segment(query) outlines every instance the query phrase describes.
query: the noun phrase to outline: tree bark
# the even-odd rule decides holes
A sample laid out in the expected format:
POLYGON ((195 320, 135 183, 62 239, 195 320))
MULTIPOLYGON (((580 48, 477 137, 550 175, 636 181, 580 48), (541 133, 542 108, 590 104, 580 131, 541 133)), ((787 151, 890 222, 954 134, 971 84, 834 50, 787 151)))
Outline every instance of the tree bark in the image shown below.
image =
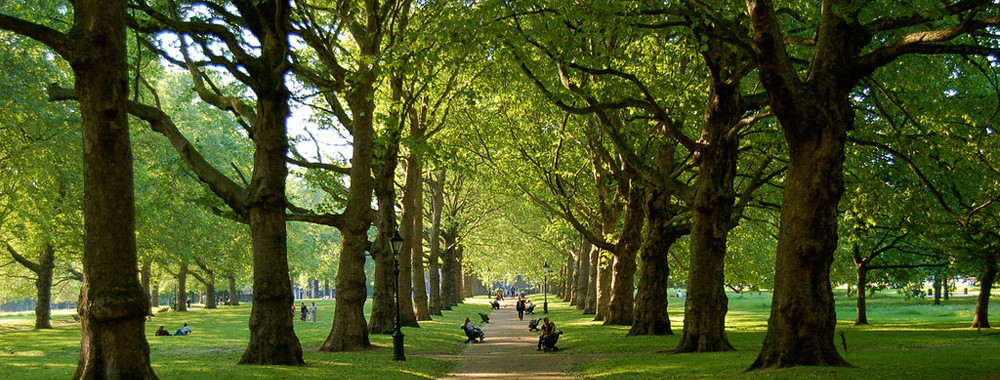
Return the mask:
POLYGON ((158 309, 160 305, 159 302, 159 284, 155 282, 151 283, 150 302, 150 312, 151 314, 158 309))
POLYGON ((417 237, 413 236, 413 223, 414 217, 413 194, 404 193, 402 201, 403 207, 399 229, 401 237, 404 239, 398 256, 400 272, 398 282, 400 317, 400 322, 402 326, 413 327, 419 327, 413 305, 413 289, 412 266, 413 257, 412 256, 414 242, 417 237))
POLYGON ((229 306, 239 306, 239 296, 236 285, 236 281, 234 276, 228 276, 227 278, 229 286, 229 306))
POLYGON ((573 252, 567 255, 567 260, 563 269, 563 278, 561 282, 561 295, 564 302, 573 302, 573 284, 575 284, 575 273, 576 265, 573 252))
POLYGON ((612 289, 610 298, 608 302, 608 310, 604 325, 632 325, 634 318, 634 280, 636 269, 636 255, 641 243, 641 237, 643 222, 643 191, 633 179, 629 187, 625 206, 624 219, 614 255, 614 265, 612 289))
POLYGON ((54 263, 55 249, 51 243, 46 243, 39 258, 38 266, 40 270, 36 272, 35 288, 36 286, 35 329, 52 329, 50 321, 51 311, 51 292, 54 267, 54 263))
POLYGON ((985 258, 985 268, 982 276, 980 279, 980 292, 977 301, 975 313, 972 328, 991 328, 988 318, 989 312, 989 303, 994 282, 997 276, 998 269, 997 266, 999 252, 993 252, 987 254, 985 258))
POLYGON ((836 320, 829 270, 837 244, 838 204, 843 192, 843 167, 846 132, 853 124, 854 112, 848 95, 854 84, 854 64, 849 57, 855 57, 866 40, 860 35, 866 29, 842 18, 835 6, 825 1, 821 12, 822 20, 809 77, 806 82, 799 80, 791 65, 770 0, 746 0, 754 32, 754 43, 758 50, 760 76, 769 97, 772 111, 780 121, 788 147, 789 160, 779 226, 772 305, 767 331, 760 353, 749 369, 779 368, 803 365, 830 366, 850 366, 838 353, 834 344, 836 320))
POLYGON ((464 291, 465 287, 464 280, 464 244, 457 244, 454 251, 454 266, 453 270, 455 278, 454 279, 454 290, 453 294, 455 298, 454 301, 453 306, 464 302, 464 291))
POLYGON ((574 296, 577 309, 582 310, 585 308, 587 299, 590 292, 590 252, 593 246, 581 235, 580 240, 579 258, 577 261, 577 274, 576 278, 574 296))
POLYGON ((149 347, 145 337, 144 320, 149 301, 139 282, 134 227, 134 197, 132 155, 130 146, 127 109, 128 79, 125 22, 127 18, 125 1, 116 0, 108 1, 81 0, 73 3, 74 22, 70 63, 76 78, 75 86, 81 108, 84 154, 84 280, 78 310, 81 320, 81 345, 80 358, 74 379, 118 378, 145 379, 156 378, 149 361, 149 347))
POLYGON ((633 324, 627 335, 673 335, 667 308, 668 304, 668 290, 670 272, 668 252, 670 248, 682 234, 677 233, 669 221, 676 212, 672 210, 669 195, 654 186, 647 192, 645 203, 646 230, 640 255, 641 263, 639 285, 636 297, 635 316, 633 324))
POLYGON ((177 283, 176 304, 175 311, 187 311, 187 278, 188 266, 186 261, 181 261, 177 276, 177 283))
POLYGON ((443 242, 445 247, 441 252, 442 267, 441 280, 441 302, 442 310, 451 310, 451 307, 457 304, 456 299, 456 277, 455 273, 456 269, 455 257, 457 256, 456 251, 455 233, 450 229, 442 232, 443 242))
MULTIPOLYGON (((423 176, 422 159, 419 147, 413 146, 410 150, 410 155, 408 159, 406 178, 406 192, 412 194, 409 206, 412 212, 411 229, 410 235, 412 243, 411 247, 412 289, 416 320, 431 320, 428 301, 427 285, 424 279, 423 220, 423 176)), ((422 118, 414 117, 410 125, 410 133, 412 138, 417 141, 425 141, 423 122, 422 118)))
POLYGON ((705 352, 734 350, 725 333, 725 317, 728 311, 728 299, 725 292, 725 273, 724 268, 728 237, 736 195, 734 189, 739 143, 735 133, 731 133, 742 116, 739 80, 732 81, 725 73, 728 69, 720 66, 726 65, 733 66, 739 64, 731 56, 729 47, 717 38, 709 37, 709 52, 705 52, 712 78, 699 152, 700 160, 692 209, 694 215, 691 231, 690 256, 690 271, 685 309, 683 334, 675 352, 705 352))
POLYGON ((612 267, 615 257, 611 254, 607 254, 603 251, 599 251, 599 257, 600 263, 598 267, 597 294, 597 311, 595 315, 594 321, 604 321, 607 316, 612 291, 613 273, 612 267))
POLYGON ((390 238, 397 229, 395 206, 395 192, 393 186, 394 173, 380 172, 380 179, 376 186, 376 196, 379 207, 376 218, 377 224, 376 240, 372 248, 372 254, 375 264, 373 295, 372 299, 373 303, 370 321, 368 322, 369 334, 390 334, 394 331, 395 309, 394 293, 395 289, 394 258, 391 251, 390 238))
POLYGON ((446 173, 444 170, 438 170, 435 176, 436 178, 429 183, 432 195, 431 226, 429 245, 429 256, 428 261, 430 294, 429 295, 429 313, 432 315, 442 315, 442 288, 439 261, 441 254, 441 219, 444 203, 444 184, 446 173))
POLYGON ((933 305, 941 305, 941 286, 942 280, 941 282, 940 274, 935 274, 933 280, 933 286, 934 300, 933 305))
MULTIPOLYGON (((395 178, 399 149, 400 129, 389 130, 382 155, 373 166, 374 178, 374 190, 378 207, 376 214, 376 241, 372 248, 372 256, 375 262, 375 284, 373 290, 373 302, 371 318, 369 322, 369 333, 388 334, 393 331, 396 312, 396 301, 394 294, 397 284, 402 285, 406 276, 396 276, 394 269, 396 264, 391 247, 390 240, 395 231, 399 231, 404 240, 398 258, 403 264, 406 248, 407 228, 409 216, 406 211, 405 201, 401 224, 397 226, 395 203, 396 199, 395 178)), ((404 303, 408 298, 404 287, 399 286, 401 320, 406 327, 406 316, 404 303)), ((391 81, 394 101, 399 101, 401 83, 398 77, 393 77, 391 81)), ((397 118, 402 117, 394 111, 393 116, 397 118)), ((400 273, 404 273, 401 266, 400 273)))
MULTIPOLYGON (((333 326, 327 339, 320 348, 321 351, 354 351, 371 347, 363 309, 367 293, 364 269, 364 253, 368 245, 367 234, 372 218, 370 208, 373 186, 371 177, 374 145, 374 129, 373 125, 375 72, 371 69, 356 73, 358 82, 347 96, 347 101, 351 109, 356 111, 352 132, 354 137, 348 201, 344 211, 344 225, 340 230, 343 238, 342 242, 341 257, 336 284, 337 301, 333 326)), ((374 57, 379 48, 376 44, 361 47, 365 56, 374 57)))
POLYGON ((152 303, 153 297, 151 296, 150 281, 150 273, 152 262, 152 258, 146 258, 143 262, 140 272, 140 282, 142 287, 145 294, 150 295, 150 302, 147 309, 147 315, 153 315, 153 307, 152 303))
POLYGON ((597 313, 598 286, 599 270, 599 266, 601 254, 601 250, 592 244, 591 246, 589 257, 589 273, 587 286, 588 290, 584 305, 583 314, 588 315, 593 315, 597 313))
POLYGON ((857 302, 856 309, 857 307, 855 325, 868 325, 866 308, 867 276, 868 269, 866 264, 856 264, 857 277, 856 280, 857 302))

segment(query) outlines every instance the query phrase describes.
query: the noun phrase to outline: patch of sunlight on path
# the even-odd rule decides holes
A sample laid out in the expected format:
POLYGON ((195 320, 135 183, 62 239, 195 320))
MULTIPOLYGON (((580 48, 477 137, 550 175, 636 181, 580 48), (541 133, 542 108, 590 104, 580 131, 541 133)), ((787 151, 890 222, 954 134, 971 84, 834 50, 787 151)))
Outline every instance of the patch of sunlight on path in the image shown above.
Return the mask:
MULTIPOLYGON (((519 320, 514 306, 516 301, 513 297, 507 297, 500 310, 493 311, 490 315, 490 324, 475 323, 484 330, 485 338, 483 343, 469 343, 461 355, 442 355, 437 358, 460 361, 453 372, 442 379, 573 379, 565 372, 578 359, 573 355, 536 351, 539 332, 529 332, 527 325, 530 319, 544 317, 541 313, 533 314, 525 314, 523 321, 519 320)), ((478 315, 472 315, 473 322, 479 322, 478 315)))

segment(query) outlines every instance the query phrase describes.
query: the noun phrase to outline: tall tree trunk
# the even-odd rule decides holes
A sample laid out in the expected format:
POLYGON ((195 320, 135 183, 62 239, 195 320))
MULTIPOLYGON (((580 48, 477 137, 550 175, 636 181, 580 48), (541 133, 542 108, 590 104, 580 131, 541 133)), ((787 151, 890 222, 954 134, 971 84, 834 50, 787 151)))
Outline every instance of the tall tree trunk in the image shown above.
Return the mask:
POLYGON ((837 351, 834 342, 836 315, 829 270, 838 242, 838 204, 843 193, 843 168, 846 133, 853 124, 854 113, 849 95, 856 81, 853 62, 866 40, 862 35, 867 29, 843 18, 836 6, 825 3, 821 10, 821 26, 808 79, 801 81, 791 65, 771 2, 767 0, 746 0, 758 52, 760 76, 768 94, 772 111, 781 123, 789 153, 777 243, 773 298, 768 327, 760 353, 749 369, 779 368, 803 365, 832 366, 850 366, 837 351))
MULTIPOLYGON (((411 247, 412 289, 416 320, 431 320, 428 302, 427 285, 424 279, 423 220, 423 176, 422 159, 420 153, 420 148, 415 146, 410 149, 410 155, 408 159, 406 178, 406 192, 411 194, 411 201, 408 206, 412 210, 411 230, 410 234, 412 243, 411 247)), ((414 117, 410 125, 410 133, 412 138, 417 141, 425 141, 422 118, 414 117)))
POLYGON ((580 236, 580 246, 578 254, 577 267, 576 274, 577 272, 574 294, 574 303, 579 310, 584 310, 590 287, 590 252, 593 246, 582 236, 580 236))
POLYGON ((218 309, 217 296, 215 286, 215 279, 213 271, 207 271, 207 275, 204 282, 205 286, 206 299, 205 306, 206 309, 218 309))
POLYGON ((989 303, 994 282, 997 276, 998 268, 997 268, 999 252, 993 252, 987 254, 985 258, 985 268, 982 276, 980 279, 980 292, 977 301, 975 313, 972 328, 991 328, 988 318, 989 308, 989 303))
POLYGON ((381 172, 380 175, 386 177, 380 179, 376 187, 376 195, 379 208, 377 212, 377 234, 372 254, 375 264, 373 295, 372 299, 373 303, 370 321, 368 322, 369 334, 390 334, 394 331, 395 303, 394 295, 396 280, 394 272, 394 258, 391 251, 390 239, 394 231, 396 231, 395 192, 392 181, 395 173, 381 172))
POLYGON ((632 325, 634 318, 634 280, 636 269, 636 255, 641 243, 641 237, 643 222, 643 191, 633 179, 630 185, 625 206, 624 219, 614 257, 614 272, 611 296, 609 300, 607 316, 603 325, 632 325))
MULTIPOLYGON (((150 273, 152 262, 152 258, 146 258, 143 262, 140 272, 140 282, 142 287, 145 294, 149 295, 151 294, 150 283, 150 273)), ((153 306, 152 304, 153 298, 151 295, 150 297, 151 302, 150 302, 147 308, 147 315, 153 315, 153 306)))
POLYGON ((833 295, 829 275, 829 269, 837 243, 837 205, 843 190, 842 170, 845 129, 843 125, 818 128, 829 121, 804 122, 800 135, 787 133, 791 159, 786 178, 777 249, 777 258, 771 314, 762 350, 751 368, 782 367, 809 365, 844 366, 848 365, 837 351, 833 341, 836 323, 833 295))
POLYGON ((157 282, 153 282, 151 285, 150 305, 151 311, 155 311, 160 307, 159 298, 159 285, 157 282))
MULTIPOLYGON (((690 272, 685 303, 684 326, 681 339, 675 352, 706 352, 735 350, 725 334, 725 317, 728 311, 728 299, 725 293, 725 275, 724 268, 728 237, 735 198, 734 185, 739 145, 735 133, 730 133, 742 117, 739 82, 729 83, 719 67, 711 65, 712 81, 701 140, 699 171, 696 181, 692 211, 694 215, 691 232, 690 255, 690 272)), ((720 64, 738 64, 728 61, 729 53, 720 56, 719 51, 729 52, 730 48, 717 38, 709 38, 710 51, 708 60, 720 64)))
MULTIPOLYGON (((369 333, 388 334, 393 331, 396 312, 396 301, 394 294, 398 280, 400 285, 409 281, 402 276, 397 277, 394 271, 396 257, 393 256, 390 240, 394 232, 398 230, 404 239, 398 258, 402 264, 405 259, 404 251, 408 249, 406 241, 409 216, 406 211, 405 200, 401 226, 397 224, 395 206, 396 197, 395 178, 398 158, 400 129, 392 129, 389 134, 383 154, 373 166, 374 176, 374 190, 378 206, 376 215, 377 233, 372 255, 375 262, 375 284, 373 290, 373 302, 371 318, 369 322, 369 333)), ((399 294, 401 317, 404 326, 407 325, 404 303, 409 293, 400 287, 399 294)), ((401 83, 398 77, 394 76, 391 81, 394 100, 399 100, 401 83)), ((397 120, 400 116, 397 111, 393 111, 393 115, 397 120)))
POLYGON ((453 259, 455 248, 447 246, 447 238, 445 241, 446 247, 441 252, 441 258, 442 262, 441 267, 441 310, 452 310, 453 302, 455 298, 454 294, 455 290, 454 277, 454 261, 453 259))
POLYGON ((647 192, 645 203, 646 230, 640 255, 641 262, 639 284, 636 297, 635 318, 628 335, 673 335, 667 310, 669 277, 670 273, 668 251, 681 235, 668 221, 677 213, 671 209, 670 196, 657 187, 653 187, 647 192))
POLYGON ((571 253, 567 255, 567 261, 563 269, 563 278, 561 282, 563 302, 570 302, 572 306, 574 286, 572 285, 575 284, 575 272, 576 266, 575 257, 579 257, 571 253))
POLYGON ((400 320, 402 326, 413 327, 419 327, 413 306, 413 289, 412 266, 413 257, 412 257, 414 242, 418 237, 413 236, 413 226, 414 216, 413 197, 412 193, 404 192, 402 201, 403 207, 399 229, 401 237, 404 239, 398 256, 399 264, 399 272, 398 284, 399 298, 400 320))
POLYGON ((612 267, 614 260, 614 256, 610 254, 605 254, 604 250, 599 252, 600 261, 598 268, 597 293, 597 311, 595 315, 594 321, 604 321, 607 316, 612 291, 613 273, 612 267))
POLYGON ((177 283, 176 304, 175 311, 187 311, 187 283, 188 265, 186 260, 182 260, 177 275, 177 283))
POLYGON ((590 261, 589 266, 588 284, 587 285, 588 290, 584 305, 583 314, 588 315, 593 315, 597 313, 598 295, 598 279, 600 274, 599 267, 601 251, 598 247, 591 245, 589 257, 590 261))
POLYGON ((940 275, 941 274, 935 274, 933 280, 933 288, 934 300, 933 305, 941 305, 941 285, 942 281, 940 275))
POLYGON ((429 256, 428 261, 430 294, 429 295, 429 313, 432 315, 442 315, 442 288, 439 261, 441 257, 441 219, 444 203, 444 184, 446 173, 443 169, 436 172, 435 180, 429 182, 432 194, 431 227, 429 245, 429 256))
MULTIPOLYGON (((253 299, 249 326, 251 334, 248 346, 240 359, 239 364, 294 365, 303 364, 301 345, 294 332, 294 324, 288 313, 293 304, 291 284, 287 259, 285 208, 285 184, 287 175, 286 158, 288 147, 286 120, 289 114, 288 103, 288 91, 284 84, 284 72, 259 77, 259 86, 268 91, 256 90, 258 115, 254 128, 254 171, 251 181, 252 191, 247 199, 247 212, 250 228, 254 268, 253 299)), ((280 33, 268 33, 268 39, 263 44, 275 50, 275 44, 287 47, 286 36, 280 33)), ((281 67, 277 62, 271 62, 270 67, 281 67)))
POLYGON ((234 276, 228 276, 227 278, 229 286, 229 293, 230 291, 229 300, 229 306, 239 306, 239 293, 237 292, 236 281, 234 276))
POLYGON ((54 254, 55 250, 51 243, 46 243, 39 258, 37 275, 35 283, 36 291, 35 324, 35 329, 52 329, 50 321, 51 311, 51 292, 54 267, 54 254))
POLYGON ((464 291, 465 287, 464 280, 464 244, 457 244, 455 248, 453 257, 454 261, 453 267, 454 277, 454 301, 453 306, 464 302, 464 291))
POLYGON ((74 22, 72 47, 73 57, 68 58, 76 79, 75 86, 81 108, 81 121, 84 151, 84 279, 78 310, 81 320, 81 345, 80 358, 74 379, 119 378, 156 378, 150 365, 148 344, 145 338, 144 322, 149 301, 139 282, 134 229, 134 198, 132 156, 130 145, 127 110, 128 81, 125 24, 127 18, 125 1, 115 0, 107 1, 81 0, 73 3, 74 22))
POLYGON ((857 277, 856 280, 856 289, 857 293, 856 297, 857 301, 856 309, 856 318, 855 325, 868 325, 867 314, 866 310, 867 274, 869 270, 866 264, 856 264, 857 277))
MULTIPOLYGON (((341 228, 342 242, 341 256, 336 284, 336 294, 337 300, 333 325, 330 334, 321 347, 320 351, 351 351, 363 349, 370 346, 363 306, 367 297, 366 278, 364 271, 364 253, 368 246, 367 234, 371 219, 372 167, 374 144, 373 114, 375 109, 374 100, 375 73, 370 69, 357 73, 358 83, 346 97, 351 110, 356 110, 353 128, 353 150, 348 201, 343 214, 344 222, 341 228)), ((366 56, 373 57, 377 55, 378 45, 361 47, 366 56)))

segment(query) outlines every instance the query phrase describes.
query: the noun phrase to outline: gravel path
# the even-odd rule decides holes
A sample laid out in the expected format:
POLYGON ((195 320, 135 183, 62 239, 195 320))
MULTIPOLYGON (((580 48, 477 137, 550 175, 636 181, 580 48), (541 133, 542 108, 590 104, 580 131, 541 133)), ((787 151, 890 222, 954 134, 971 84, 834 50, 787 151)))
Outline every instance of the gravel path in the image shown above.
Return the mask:
MULTIPOLYGON (((438 356, 443 359, 461 361, 455 370, 443 379, 573 379, 566 372, 575 361, 575 356, 558 353, 548 353, 536 351, 539 332, 529 332, 527 325, 530 319, 542 317, 540 312, 534 315, 526 314, 523 321, 518 320, 513 297, 508 297, 503 303, 501 309, 493 311, 490 315, 491 320, 489 324, 476 324, 484 330, 485 338, 483 343, 469 343, 460 356, 438 356)), ((541 304, 535 308, 540 311, 541 304)))

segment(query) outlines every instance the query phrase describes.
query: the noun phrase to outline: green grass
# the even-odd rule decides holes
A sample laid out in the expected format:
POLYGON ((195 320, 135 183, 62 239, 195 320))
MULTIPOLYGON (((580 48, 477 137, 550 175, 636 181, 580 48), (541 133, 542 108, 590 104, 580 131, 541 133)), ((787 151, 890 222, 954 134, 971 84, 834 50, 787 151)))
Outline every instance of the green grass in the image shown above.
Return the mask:
MULTIPOLYGON (((837 293, 838 333, 844 331, 849 349, 841 354, 856 368, 830 368, 804 367, 743 373, 755 357, 763 340, 770 304, 769 294, 731 294, 726 333, 737 351, 718 353, 672 354, 680 335, 624 337, 628 327, 601 325, 563 302, 550 302, 550 316, 566 334, 560 340, 561 351, 553 355, 579 355, 571 373, 578 377, 605 379, 694 378, 771 378, 794 379, 807 377, 857 379, 964 379, 997 378, 1000 374, 1000 335, 980 335, 970 327, 975 298, 954 298, 937 307, 926 300, 908 301, 887 291, 869 299, 869 326, 853 326, 854 300, 837 293)), ((267 378, 313 378, 362 379, 433 378, 445 375, 455 364, 422 355, 457 354, 464 348, 462 332, 456 328, 463 318, 488 309, 486 298, 475 298, 430 322, 421 322, 421 329, 405 328, 407 362, 392 362, 391 338, 385 334, 370 336, 375 348, 361 352, 343 353, 323 353, 315 351, 330 332, 334 301, 318 301, 320 321, 316 324, 296 322, 296 331, 305 351, 306 367, 235 366, 247 342, 249 306, 161 314, 147 325, 153 365, 157 375, 164 379, 267 378), (191 323, 196 333, 187 337, 156 337, 151 335, 161 323, 172 332, 185 322, 191 323)), ((32 313, 0 313, 0 378, 33 379, 65 378, 74 372, 79 352, 79 325, 72 323, 71 310, 54 313, 55 330, 31 331, 32 313)), ((675 333, 679 334, 682 326, 683 299, 671 297, 669 310, 675 333)))
MULTIPOLYGON (((214 310, 195 308, 191 311, 162 313, 146 324, 154 371, 162 379, 217 379, 221 377, 237 379, 278 378, 296 379, 311 378, 365 379, 370 378, 433 378, 443 376, 454 366, 452 362, 427 358, 419 354, 457 354, 464 348, 464 335, 457 327, 467 315, 476 316, 476 312, 489 310, 486 299, 472 299, 433 321, 421 322, 421 328, 404 328, 407 357, 405 362, 392 361, 392 340, 388 335, 371 335, 370 339, 375 348, 361 352, 329 353, 316 351, 330 333, 334 309, 334 301, 317 300, 319 318, 316 324, 296 320, 295 329, 304 350, 305 367, 236 366, 249 338, 248 321, 251 306, 223 307, 214 310), (153 337, 156 327, 163 325, 172 333, 184 323, 189 323, 195 331, 191 336, 153 337)), ((80 326, 72 321, 72 309, 53 312, 53 330, 29 330, 33 325, 33 313, 0 313, 0 379, 41 379, 64 378, 74 373, 79 354, 80 326)), ((366 306, 366 313, 370 313, 370 301, 366 306)))
POLYGON ((770 378, 797 379, 806 377, 856 379, 975 379, 1000 377, 1000 335, 980 335, 970 327, 976 298, 953 298, 940 307, 923 300, 906 301, 900 296, 884 294, 869 300, 868 313, 870 326, 853 326, 855 311, 853 298, 837 297, 838 327, 837 347, 841 347, 839 332, 844 331, 849 350, 840 352, 856 368, 834 368, 804 367, 743 373, 756 357, 763 340, 770 308, 770 294, 731 294, 727 319, 727 335, 738 351, 717 353, 673 354, 672 350, 678 344, 683 323, 683 299, 670 298, 669 310, 675 335, 625 337, 628 326, 603 326, 561 304, 550 305, 550 317, 563 322, 559 326, 566 334, 560 341, 562 355, 585 354, 592 358, 576 364, 572 370, 575 376, 600 379, 699 378, 770 378))

